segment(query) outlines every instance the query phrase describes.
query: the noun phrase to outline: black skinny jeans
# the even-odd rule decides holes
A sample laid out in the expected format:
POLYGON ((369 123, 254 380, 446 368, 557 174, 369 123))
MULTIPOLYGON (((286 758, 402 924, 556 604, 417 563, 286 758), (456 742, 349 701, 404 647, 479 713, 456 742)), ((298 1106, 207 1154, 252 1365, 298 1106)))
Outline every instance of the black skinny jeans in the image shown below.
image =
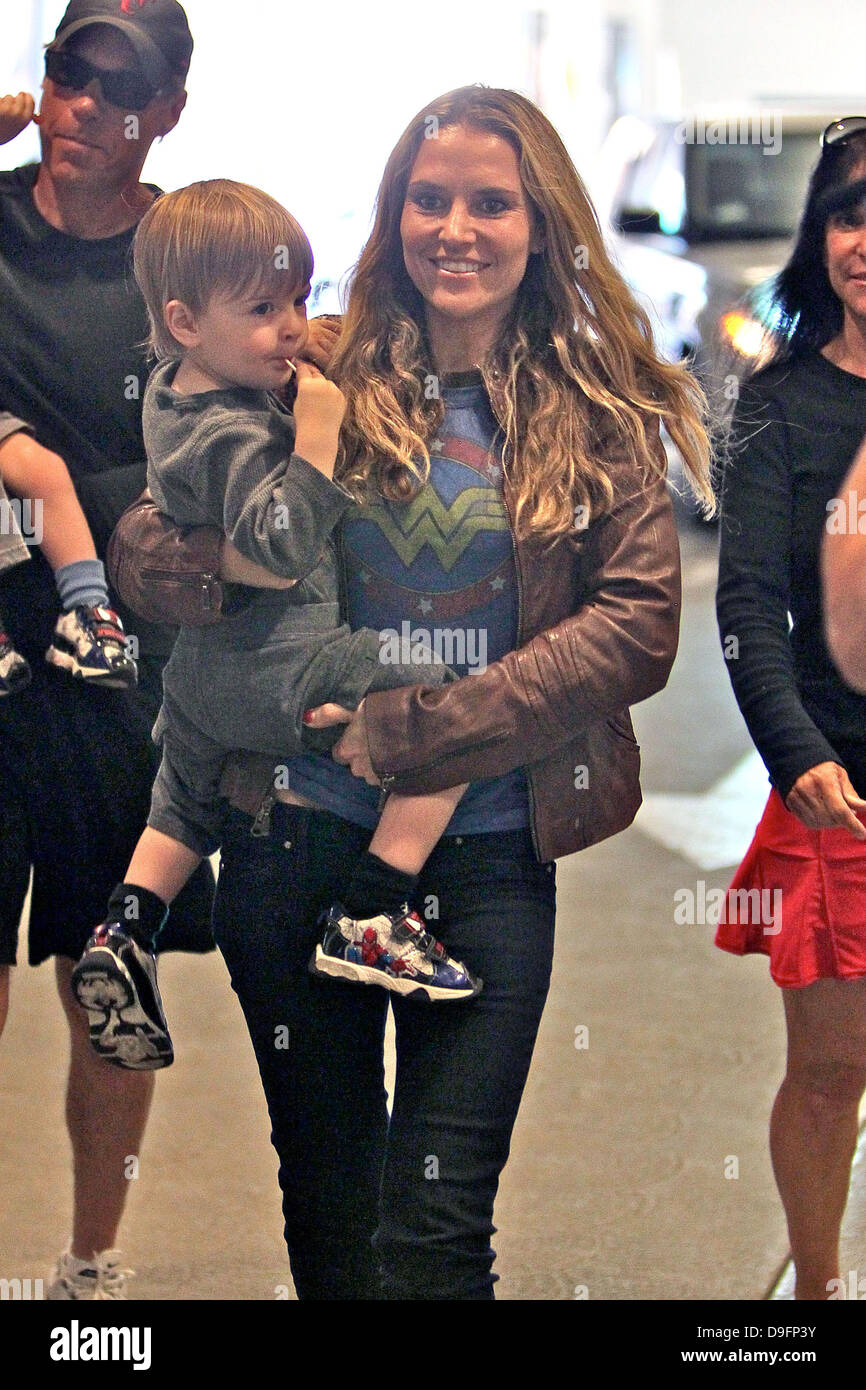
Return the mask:
POLYGON ((536 862, 528 830, 443 838, 421 874, 415 905, 424 913, 428 895, 437 895, 439 917, 426 916, 431 930, 484 979, 483 993, 469 1003, 416 1004, 371 987, 320 979, 306 970, 318 938, 317 917, 343 890, 355 859, 367 846, 371 833, 328 812, 276 804, 268 838, 250 836, 251 818, 235 810, 227 812, 214 929, 250 1030, 269 1108, 293 1279, 299 1299, 382 1299, 480 1300, 493 1298, 492 1212, 549 985, 555 916, 555 865, 536 862), (395 1014, 397 1066, 393 1112, 389 1123, 384 1085, 383 1038, 389 998, 395 1014))

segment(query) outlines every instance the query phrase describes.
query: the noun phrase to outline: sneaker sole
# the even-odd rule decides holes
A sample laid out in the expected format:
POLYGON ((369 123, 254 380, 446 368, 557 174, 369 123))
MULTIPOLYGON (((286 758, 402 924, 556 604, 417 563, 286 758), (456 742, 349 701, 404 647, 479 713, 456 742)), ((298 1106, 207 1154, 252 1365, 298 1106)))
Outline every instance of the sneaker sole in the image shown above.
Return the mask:
POLYGON ((98 668, 91 668, 83 665, 73 656, 51 647, 46 652, 46 661, 66 671, 75 678, 85 680, 91 684, 107 688, 120 689, 134 688, 137 684, 137 675, 131 673, 127 678, 116 674, 108 673, 98 668))
POLYGON ((78 1002, 88 1015, 91 1047, 105 1060, 124 1069, 135 1070, 156 1070, 172 1065, 174 1058, 173 1047, 169 1035, 148 1020, 148 1041, 158 1049, 158 1056, 144 1058, 139 1061, 129 1061, 118 1055, 119 1049, 116 1039, 103 1042, 103 1034, 110 1024, 110 1016, 106 1008, 101 1008, 84 996, 91 991, 95 982, 103 982, 107 989, 122 989, 127 1002, 116 1007, 141 1006, 130 974, 110 951, 100 951, 96 948, 89 951, 86 962, 80 961, 73 970, 71 978, 72 989, 78 1002))
POLYGON ((388 975, 374 967, 366 966, 327 955, 319 944, 308 966, 311 973, 361 984, 377 985, 416 1002, 457 1002, 474 998, 480 993, 483 987, 483 981, 479 980, 474 988, 463 990, 448 989, 440 986, 429 985, 415 979, 388 975))

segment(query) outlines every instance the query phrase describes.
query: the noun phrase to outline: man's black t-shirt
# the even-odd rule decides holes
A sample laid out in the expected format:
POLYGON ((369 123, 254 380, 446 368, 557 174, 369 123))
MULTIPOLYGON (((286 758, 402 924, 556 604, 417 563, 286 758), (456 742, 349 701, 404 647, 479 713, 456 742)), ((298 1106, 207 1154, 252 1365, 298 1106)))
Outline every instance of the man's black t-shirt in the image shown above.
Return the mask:
MULTIPOLYGON (((32 196, 39 166, 35 164, 0 173, 0 406, 31 425, 38 443, 62 456, 75 483, 101 555, 122 510, 145 486, 146 467, 141 431, 141 401, 148 373, 146 310, 132 272, 131 249, 135 227, 111 237, 91 240, 68 235, 45 222, 32 196)), ((42 643, 57 602, 50 574, 35 552, 33 564, 11 574, 7 582, 15 591, 14 611, 5 613, 14 638, 24 648, 42 643)), ((166 656, 172 637, 133 619, 132 628, 146 651, 166 656)))
MULTIPOLYGON (((0 963, 14 959, 14 936, 34 864, 28 955, 34 965, 52 953, 77 958, 114 885, 124 877, 133 847, 146 820, 157 756, 149 736, 161 694, 161 661, 170 649, 173 631, 150 627, 124 612, 127 631, 140 639, 139 688, 133 692, 87 688, 43 660, 59 610, 52 572, 37 548, 30 561, 3 572, 0 609, 15 646, 29 658, 34 677, 27 690, 0 702, 0 963)), ((0 173, 0 406, 32 426, 37 442, 63 456, 73 478, 101 555, 122 509, 145 487, 146 465, 141 433, 141 399, 146 381, 146 312, 132 273, 130 254, 135 228, 105 239, 87 240, 56 231, 40 215, 32 198, 38 165, 0 173)), ((208 927, 213 877, 205 865, 175 902, 159 947, 206 950, 213 946, 208 927)))
POLYGON ((740 708, 773 782, 784 797, 801 774, 823 760, 843 763, 860 795, 866 795, 866 698, 847 686, 833 666, 824 638, 820 574, 820 548, 834 498, 844 502, 844 480, 866 432, 866 381, 833 365, 815 351, 761 372, 743 389, 735 414, 733 451, 725 471, 717 609, 728 669, 740 708))
POLYGON ((141 433, 141 398, 147 374, 145 349, 140 346, 148 332, 145 308, 132 274, 131 248, 135 227, 109 238, 88 240, 66 234, 47 223, 37 209, 32 194, 39 166, 35 164, 0 173, 0 406, 34 425, 38 442, 62 455, 75 481, 85 474, 141 463, 144 457, 141 433))

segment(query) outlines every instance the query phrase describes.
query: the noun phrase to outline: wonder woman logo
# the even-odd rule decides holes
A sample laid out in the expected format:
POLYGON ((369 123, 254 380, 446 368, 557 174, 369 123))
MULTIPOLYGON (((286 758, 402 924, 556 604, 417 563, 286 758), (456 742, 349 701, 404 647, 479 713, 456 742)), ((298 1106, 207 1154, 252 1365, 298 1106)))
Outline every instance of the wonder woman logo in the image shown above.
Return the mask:
POLYGON ((406 568, 410 568, 425 545, 430 545, 444 573, 449 573, 477 534, 482 531, 504 531, 509 528, 501 499, 490 487, 472 487, 463 489, 450 508, 446 506, 432 488, 427 488, 414 500, 391 511, 378 504, 364 509, 363 519, 377 525, 406 568))

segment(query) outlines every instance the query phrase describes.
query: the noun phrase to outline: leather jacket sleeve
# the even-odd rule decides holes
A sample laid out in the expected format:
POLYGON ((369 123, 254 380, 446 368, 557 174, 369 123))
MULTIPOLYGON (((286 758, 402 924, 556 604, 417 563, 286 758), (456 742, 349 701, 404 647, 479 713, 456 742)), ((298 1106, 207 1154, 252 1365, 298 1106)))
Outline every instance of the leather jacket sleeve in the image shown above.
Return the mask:
POLYGON ((220 621, 223 590, 218 576, 222 531, 211 527, 179 528, 156 508, 148 493, 144 492, 122 515, 108 545, 107 556, 109 578, 125 604, 147 621, 178 626, 203 626, 220 621))
MULTIPOLYGON (((663 478, 639 479, 632 467, 609 464, 616 497, 611 511, 588 529, 582 541, 580 575, 572 615, 546 628, 487 669, 439 689, 416 686, 369 694, 364 705, 371 763, 387 790, 418 794, 503 773, 545 758, 578 734, 584 726, 618 713, 664 687, 677 650, 680 607, 679 547, 671 503, 663 478)), ((544 582, 544 560, 526 566, 517 550, 522 588, 544 582)), ((559 565, 575 563, 559 551, 559 565)))

